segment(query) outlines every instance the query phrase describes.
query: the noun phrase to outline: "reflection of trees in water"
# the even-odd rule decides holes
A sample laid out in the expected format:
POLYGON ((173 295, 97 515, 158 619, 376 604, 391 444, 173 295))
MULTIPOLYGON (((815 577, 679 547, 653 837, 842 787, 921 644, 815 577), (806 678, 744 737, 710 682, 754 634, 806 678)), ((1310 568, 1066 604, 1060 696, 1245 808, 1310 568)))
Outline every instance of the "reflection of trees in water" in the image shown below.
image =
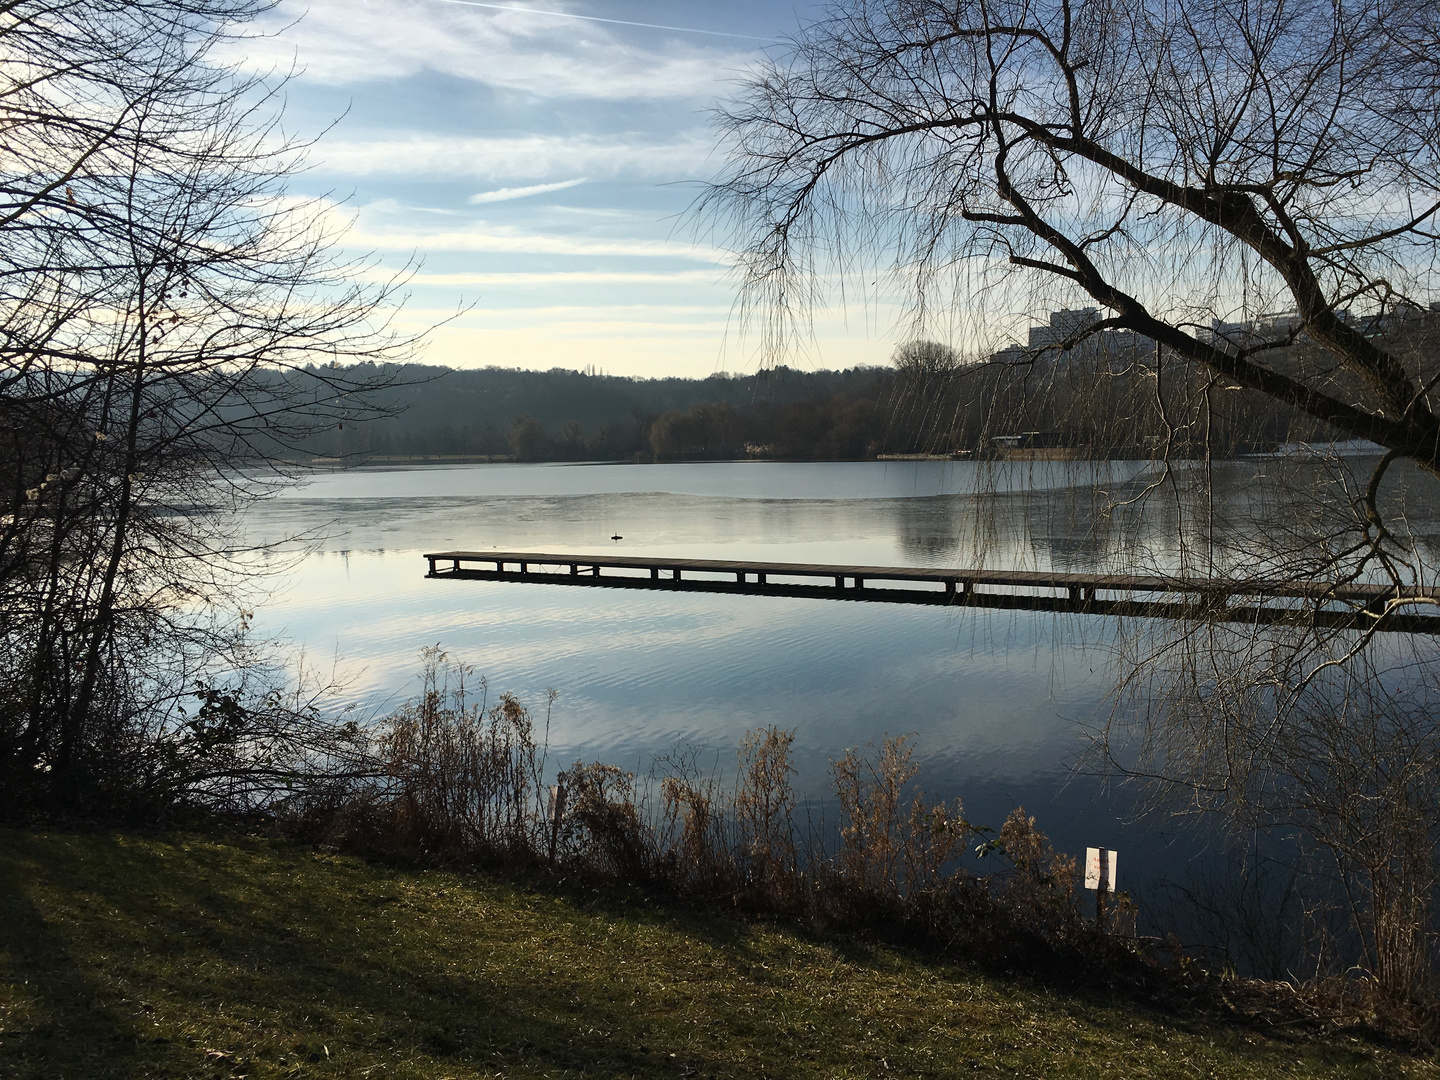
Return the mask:
POLYGON ((1163 534, 1163 526, 1154 529, 1138 510, 1122 508, 1116 513, 1112 491, 1085 484, 1034 491, 1019 491, 895 500, 891 503, 897 542, 904 554, 922 562, 970 568, 1059 569, 1089 572, 1122 567, 1139 560, 1148 542, 1163 534))
MULTIPOLYGON (((1322 504, 1338 518, 1362 490, 1374 457, 1324 461, 1267 457, 1216 462, 1207 474, 1202 462, 1178 462, 1167 475, 1159 466, 1135 478, 1106 483, 1077 462, 1071 484, 940 497, 891 500, 889 505, 900 550, 923 562, 967 567, 1063 570, 1081 572, 1213 574, 1252 577, 1272 563, 1292 571, 1290 576, 1324 577, 1316 544, 1340 542, 1317 531, 1317 504, 1322 504)), ((1402 482, 1382 500, 1381 510, 1427 563, 1440 557, 1440 502, 1427 489, 1411 490, 1402 482)))
POLYGON ((906 556, 927 564, 954 563, 954 555, 961 549, 960 520, 962 512, 958 504, 963 500, 950 497, 893 500, 896 536, 899 546, 906 556))

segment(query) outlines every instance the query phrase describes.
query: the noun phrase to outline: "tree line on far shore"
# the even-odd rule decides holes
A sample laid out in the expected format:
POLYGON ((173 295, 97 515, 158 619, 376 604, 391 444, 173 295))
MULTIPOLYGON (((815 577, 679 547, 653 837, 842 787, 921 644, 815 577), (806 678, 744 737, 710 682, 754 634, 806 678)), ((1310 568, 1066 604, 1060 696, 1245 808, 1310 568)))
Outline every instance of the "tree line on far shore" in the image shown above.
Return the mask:
MULTIPOLYGON (((863 460, 888 455, 1033 451, 1122 458, 1231 456, 1300 441, 1325 441, 1344 436, 1327 425, 1253 390, 1207 388, 1203 375, 1160 374, 1153 343, 1144 340, 1117 348, 1100 336, 1070 350, 1008 351, 977 362, 937 342, 916 341, 900 346, 888 365, 812 371, 780 366, 745 375, 718 373, 702 379, 624 377, 559 368, 538 371, 493 367, 460 370, 412 366, 386 373, 379 420, 347 424, 344 417, 285 449, 286 456, 362 463, 369 459, 454 457, 527 461, 732 459, 863 460)), ((1386 328, 1386 338, 1429 340, 1440 327, 1440 315, 1428 313, 1386 328)), ((1314 348, 1302 339, 1277 352, 1276 364, 1304 366, 1314 348)))

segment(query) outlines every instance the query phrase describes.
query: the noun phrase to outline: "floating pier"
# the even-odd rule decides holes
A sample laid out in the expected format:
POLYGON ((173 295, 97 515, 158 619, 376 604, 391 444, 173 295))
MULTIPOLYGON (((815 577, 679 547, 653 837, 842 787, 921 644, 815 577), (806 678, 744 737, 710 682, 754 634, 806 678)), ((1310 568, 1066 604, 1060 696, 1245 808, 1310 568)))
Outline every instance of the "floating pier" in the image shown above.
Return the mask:
POLYGON ((1417 614, 1415 608, 1440 611, 1440 591, 1408 589, 1378 585, 1024 571, 952 570, 928 568, 762 562, 537 552, 455 551, 426 554, 430 578, 535 583, 578 586, 813 598, 820 599, 1246 623, 1288 623, 1333 628, 1440 634, 1440 614, 1417 614))

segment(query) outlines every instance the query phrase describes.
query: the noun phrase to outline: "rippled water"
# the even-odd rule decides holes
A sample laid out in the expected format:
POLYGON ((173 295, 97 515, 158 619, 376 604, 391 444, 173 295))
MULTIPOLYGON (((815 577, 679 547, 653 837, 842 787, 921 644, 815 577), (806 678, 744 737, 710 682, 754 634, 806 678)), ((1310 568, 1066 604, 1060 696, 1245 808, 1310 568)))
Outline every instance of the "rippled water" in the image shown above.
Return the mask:
POLYGON ((276 595, 259 613, 259 627, 303 643, 313 660, 338 656, 355 693, 390 706, 414 692, 420 648, 438 643, 488 678, 492 692, 510 690, 542 709, 546 687, 559 691, 550 734, 551 764, 598 758, 644 770, 653 756, 689 747, 724 770, 743 731, 772 723, 795 731, 800 791, 824 809, 827 761, 849 747, 891 733, 914 733, 925 785, 939 796, 963 796, 971 819, 997 825, 1014 805, 1025 804, 1064 850, 1099 844, 1120 849, 1130 885, 1188 855, 1194 839, 1170 848, 1156 825, 1123 825, 1126 803, 1087 776, 1070 777, 1087 726, 1104 714, 1106 625, 1104 619, 1049 614, 950 610, 809 599, 659 593, 425 578, 424 552, 459 548, 671 555, 891 565, 1045 565, 1096 569, 1139 541, 1093 514, 1090 489, 1119 490, 1145 479, 1144 463, 992 465, 960 462, 610 466, 473 466, 354 471, 319 475, 250 512, 249 539, 266 543, 309 532, 325 536, 281 577, 276 595), (999 490, 981 506, 976 492, 999 490))

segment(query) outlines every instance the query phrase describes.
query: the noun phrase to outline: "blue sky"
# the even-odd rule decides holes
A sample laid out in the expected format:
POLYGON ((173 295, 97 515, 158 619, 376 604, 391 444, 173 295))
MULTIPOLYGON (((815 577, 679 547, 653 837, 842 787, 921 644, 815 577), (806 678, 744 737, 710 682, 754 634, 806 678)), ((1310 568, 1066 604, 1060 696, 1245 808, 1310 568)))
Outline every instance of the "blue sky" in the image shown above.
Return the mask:
MULTIPOLYGON (((819 4, 730 3, 725 5, 611 0, 486 6, 442 0, 284 0, 235 59, 250 69, 301 68, 288 90, 286 128, 312 133, 339 119, 312 154, 313 168, 294 185, 303 194, 335 193, 354 222, 346 246, 398 268, 413 254, 422 261, 403 321, 418 328, 474 306, 434 334, 424 358, 452 366, 597 367, 616 374, 704 376, 718 370, 751 371, 760 359, 731 316, 734 297, 724 253, 697 236, 685 210, 719 164, 707 113, 769 46, 821 11, 819 4), (628 25, 649 22, 683 30, 628 25)), ((818 311, 816 334, 801 363, 830 367, 887 361, 894 328, 871 311, 818 311)))

